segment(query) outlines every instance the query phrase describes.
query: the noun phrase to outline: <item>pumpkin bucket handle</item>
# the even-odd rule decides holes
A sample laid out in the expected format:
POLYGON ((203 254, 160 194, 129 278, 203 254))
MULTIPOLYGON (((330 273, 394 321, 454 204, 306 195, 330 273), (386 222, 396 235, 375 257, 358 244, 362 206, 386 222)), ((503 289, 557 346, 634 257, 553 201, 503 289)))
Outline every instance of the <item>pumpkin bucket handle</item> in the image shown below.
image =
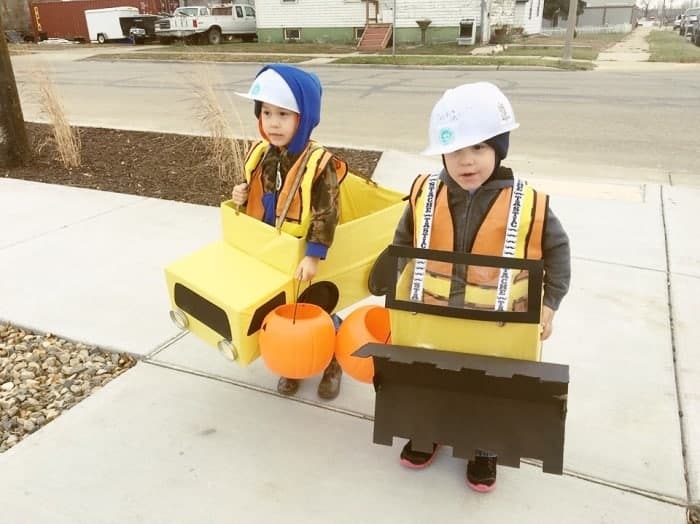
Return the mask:
MULTIPOLYGON (((294 281, 294 307, 293 311, 292 324, 294 325, 296 321, 297 308, 299 296, 301 295, 301 290, 302 282, 301 277, 294 281)), ((310 280, 307 289, 312 285, 310 280)))

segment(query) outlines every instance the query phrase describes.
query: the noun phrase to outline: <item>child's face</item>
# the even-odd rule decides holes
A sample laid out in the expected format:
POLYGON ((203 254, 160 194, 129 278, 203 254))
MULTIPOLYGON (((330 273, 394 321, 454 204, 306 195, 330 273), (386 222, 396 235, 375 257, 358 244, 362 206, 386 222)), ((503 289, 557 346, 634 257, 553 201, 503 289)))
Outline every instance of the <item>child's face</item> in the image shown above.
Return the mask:
POLYGON ((298 114, 287 109, 267 103, 263 102, 261 106, 261 111, 260 116, 263 130, 267 136, 271 144, 277 147, 285 147, 291 142, 296 132, 298 121, 298 114))
POLYGON ((469 190, 474 190, 481 186, 491 175, 495 167, 496 158, 495 151, 491 146, 485 143, 475 145, 466 147, 444 155, 445 164, 449 175, 462 189, 469 190))

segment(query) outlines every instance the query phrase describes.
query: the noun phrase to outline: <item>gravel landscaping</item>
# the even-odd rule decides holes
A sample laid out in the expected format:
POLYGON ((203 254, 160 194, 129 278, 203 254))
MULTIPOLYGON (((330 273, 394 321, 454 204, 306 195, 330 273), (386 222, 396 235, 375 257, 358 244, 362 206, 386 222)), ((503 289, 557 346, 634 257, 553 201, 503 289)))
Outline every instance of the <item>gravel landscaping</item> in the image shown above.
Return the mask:
POLYGON ((105 352, 93 346, 62 340, 50 334, 37 334, 0 322, 0 453, 6 451, 27 436, 33 433, 134 365, 137 361, 129 354, 105 352))

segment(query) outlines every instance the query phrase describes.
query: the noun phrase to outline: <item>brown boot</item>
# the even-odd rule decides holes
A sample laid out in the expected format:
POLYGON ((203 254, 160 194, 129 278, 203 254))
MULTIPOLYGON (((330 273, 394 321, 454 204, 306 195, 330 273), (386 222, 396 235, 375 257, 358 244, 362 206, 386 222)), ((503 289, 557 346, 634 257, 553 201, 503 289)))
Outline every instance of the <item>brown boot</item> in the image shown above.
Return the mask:
POLYGON ((339 393, 342 374, 342 369, 335 358, 335 356, 325 370, 322 378, 319 384, 317 392, 322 399, 331 400, 337 397, 339 393))
POLYGON ((291 378, 282 377, 278 380, 277 390, 280 394, 290 396, 295 394, 299 388, 300 380, 291 378))

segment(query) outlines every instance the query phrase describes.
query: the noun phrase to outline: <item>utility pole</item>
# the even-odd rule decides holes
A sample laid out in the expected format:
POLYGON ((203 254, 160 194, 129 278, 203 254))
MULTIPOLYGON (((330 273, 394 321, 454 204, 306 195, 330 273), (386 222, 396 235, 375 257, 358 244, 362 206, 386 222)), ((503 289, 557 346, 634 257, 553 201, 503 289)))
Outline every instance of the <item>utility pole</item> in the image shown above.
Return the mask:
POLYGON ((393 0, 392 13, 392 56, 395 56, 396 52, 396 32, 397 10, 397 1, 393 0))
POLYGON ((572 58, 572 44, 574 36, 577 16, 578 0, 570 0, 569 5, 569 10, 567 20, 567 29, 564 48, 562 58, 565 61, 570 61, 572 58))
POLYGON ((3 27, 2 12, 0 8, 0 166, 7 167, 14 167, 26 163, 29 157, 29 146, 18 93, 3 27))
POLYGON ((667 1, 663 0, 662 5, 661 11, 659 14, 658 18, 660 26, 660 28, 663 28, 665 24, 666 3, 666 2, 667 1))
POLYGON ((481 0, 480 8, 480 14, 481 44, 486 46, 489 42, 490 38, 489 29, 490 31, 490 4, 489 0, 481 0))

